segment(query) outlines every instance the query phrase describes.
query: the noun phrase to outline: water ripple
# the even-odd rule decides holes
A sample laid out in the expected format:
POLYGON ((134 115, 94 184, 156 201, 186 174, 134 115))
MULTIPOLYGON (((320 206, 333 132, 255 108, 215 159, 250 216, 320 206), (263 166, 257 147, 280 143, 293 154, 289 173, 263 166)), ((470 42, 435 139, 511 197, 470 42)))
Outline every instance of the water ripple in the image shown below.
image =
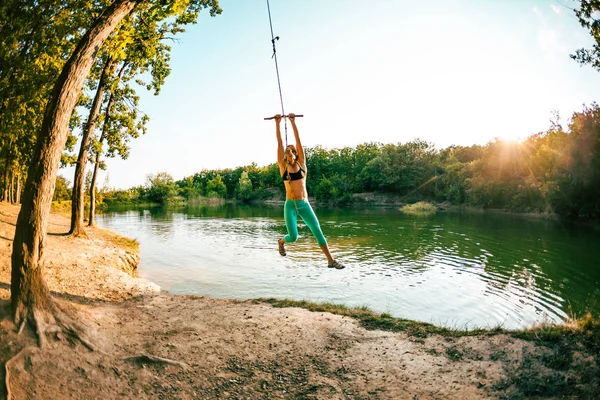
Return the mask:
POLYGON ((318 214, 332 254, 347 266, 343 271, 327 268, 326 260, 307 227, 299 223, 300 240, 287 246, 288 257, 281 257, 277 251, 277 240, 286 233, 281 209, 220 207, 174 211, 142 210, 108 213, 97 216, 99 225, 139 239, 142 259, 140 274, 174 293, 199 294, 222 298, 281 297, 343 303, 350 306, 365 306, 400 317, 444 324, 451 327, 501 326, 517 328, 544 321, 560 321, 566 317, 571 306, 578 314, 590 306, 600 308, 600 274, 596 267, 598 237, 584 236, 540 223, 471 215, 437 215, 427 220, 411 218, 392 210, 330 211, 318 209, 318 214))

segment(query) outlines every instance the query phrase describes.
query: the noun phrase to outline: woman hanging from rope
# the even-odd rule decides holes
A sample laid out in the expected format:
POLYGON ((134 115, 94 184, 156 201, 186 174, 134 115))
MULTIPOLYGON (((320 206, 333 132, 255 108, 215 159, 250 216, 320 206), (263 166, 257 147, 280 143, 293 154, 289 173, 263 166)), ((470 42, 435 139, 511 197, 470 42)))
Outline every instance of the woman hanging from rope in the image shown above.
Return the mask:
POLYGON ((319 246, 327 258, 329 268, 344 269, 343 265, 332 257, 316 216, 308 200, 306 185, 306 179, 307 171, 304 151, 299 136, 295 120, 295 115, 290 113, 288 117, 291 123, 295 138, 296 146, 289 144, 284 151, 280 127, 282 116, 279 114, 275 116, 278 151, 277 158, 280 171, 286 190, 286 199, 284 207, 284 216, 288 234, 279 240, 279 252, 282 256, 286 256, 285 243, 295 242, 298 237, 297 219, 299 214, 316 238, 319 246))

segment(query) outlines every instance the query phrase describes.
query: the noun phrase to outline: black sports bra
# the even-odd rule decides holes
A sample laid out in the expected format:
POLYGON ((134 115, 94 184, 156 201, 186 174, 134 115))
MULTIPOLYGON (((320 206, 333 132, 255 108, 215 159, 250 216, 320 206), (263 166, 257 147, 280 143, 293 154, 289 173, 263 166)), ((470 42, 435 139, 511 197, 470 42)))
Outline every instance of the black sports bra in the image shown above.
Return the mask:
POLYGON ((294 181, 303 179, 305 175, 303 170, 300 166, 298 172, 290 172, 286 170, 282 176, 283 181, 294 181))

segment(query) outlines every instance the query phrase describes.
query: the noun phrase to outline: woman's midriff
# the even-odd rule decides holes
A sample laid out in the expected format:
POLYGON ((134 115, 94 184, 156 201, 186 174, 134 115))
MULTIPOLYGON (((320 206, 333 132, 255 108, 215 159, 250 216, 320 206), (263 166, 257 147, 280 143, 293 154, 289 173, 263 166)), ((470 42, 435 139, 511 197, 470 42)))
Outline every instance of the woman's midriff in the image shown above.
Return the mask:
POLYGON ((289 182, 285 181, 286 195, 286 199, 291 200, 304 200, 308 198, 305 183, 305 178, 300 180, 294 181, 289 182))

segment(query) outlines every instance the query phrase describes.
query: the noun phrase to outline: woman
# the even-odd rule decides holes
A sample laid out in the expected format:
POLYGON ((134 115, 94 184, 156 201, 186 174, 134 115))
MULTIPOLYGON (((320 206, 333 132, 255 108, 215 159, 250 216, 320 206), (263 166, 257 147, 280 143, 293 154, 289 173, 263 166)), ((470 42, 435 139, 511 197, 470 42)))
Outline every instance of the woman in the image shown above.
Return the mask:
POLYGON ((278 140, 278 152, 277 156, 280 173, 284 182, 286 191, 286 199, 284 207, 284 216, 288 234, 279 240, 279 252, 282 256, 286 256, 285 243, 295 242, 298 237, 297 218, 299 214, 317 240, 319 246, 327 258, 329 268, 344 269, 343 265, 332 257, 328 248, 326 240, 322 232, 317 218, 311 206, 308 202, 308 196, 306 188, 306 176, 307 172, 304 152, 300 140, 295 120, 295 115, 290 113, 288 117, 293 129, 296 145, 288 145, 284 152, 281 134, 280 123, 282 118, 279 114, 275 116, 277 142, 278 140))

